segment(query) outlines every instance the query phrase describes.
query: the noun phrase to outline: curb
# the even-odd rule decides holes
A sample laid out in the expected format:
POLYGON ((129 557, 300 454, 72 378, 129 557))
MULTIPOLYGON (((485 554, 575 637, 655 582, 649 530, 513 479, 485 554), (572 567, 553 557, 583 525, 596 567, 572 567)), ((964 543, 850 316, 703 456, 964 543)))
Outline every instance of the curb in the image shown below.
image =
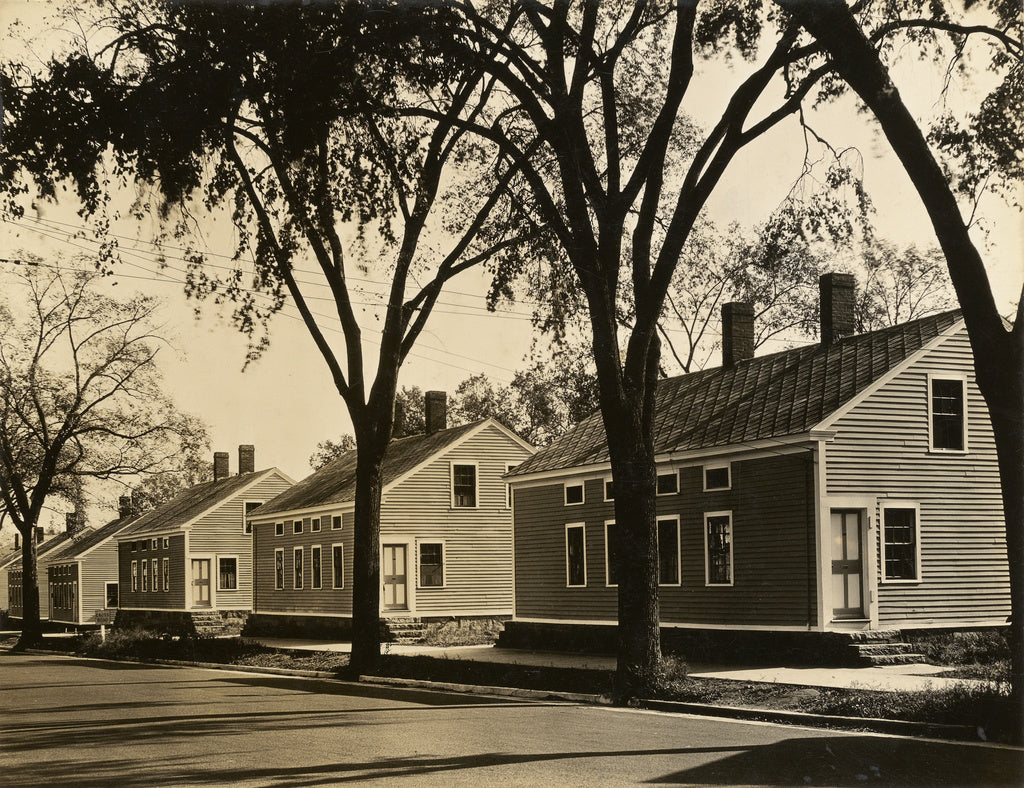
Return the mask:
POLYGON ((548 690, 540 690, 510 687, 465 684, 408 679, 396 677, 370 676, 359 675, 359 683, 448 691, 469 694, 476 694, 540 700, 552 700, 599 705, 611 705, 610 701, 603 696, 599 695, 548 690))
POLYGON ((638 707, 658 711, 745 720, 750 720, 852 730, 864 730, 906 736, 976 741, 983 741, 978 737, 976 728, 964 725, 955 725, 874 718, 860 718, 782 710, 774 710, 746 707, 736 707, 707 704, 642 699, 636 702, 638 707))

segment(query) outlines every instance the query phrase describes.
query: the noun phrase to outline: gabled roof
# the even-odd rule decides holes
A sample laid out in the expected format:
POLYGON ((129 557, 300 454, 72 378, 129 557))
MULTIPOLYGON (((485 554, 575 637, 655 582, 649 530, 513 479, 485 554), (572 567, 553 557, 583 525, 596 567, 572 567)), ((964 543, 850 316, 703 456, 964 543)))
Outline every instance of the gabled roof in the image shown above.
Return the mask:
MULTIPOLYGON (((863 334, 844 338, 826 346, 815 344, 742 361, 730 367, 708 369, 659 381, 656 394, 654 444, 655 454, 728 446, 808 432, 828 416, 960 321, 958 309, 863 334)), ((609 459, 601 412, 593 414, 509 473, 509 477, 604 463, 609 459)))
POLYGON ((139 516, 132 515, 128 517, 115 519, 95 530, 91 530, 72 539, 70 544, 64 546, 50 557, 51 563, 62 563, 76 560, 90 550, 121 531, 133 523, 139 516))
MULTIPOLYGON (((344 504, 354 501, 356 482, 356 451, 349 451, 324 466, 286 491, 263 504, 256 512, 256 517, 272 514, 335 504, 344 504)), ((434 432, 394 439, 390 442, 384 463, 382 485, 384 489, 418 467, 488 423, 497 427, 518 443, 530 447, 492 418, 434 432)))
POLYGON ((264 470, 228 477, 214 481, 196 485, 182 492, 174 498, 142 516, 126 529, 116 534, 118 539, 158 533, 187 528, 194 520, 212 508, 220 504, 249 487, 276 473, 284 479, 288 478, 275 467, 264 470))
MULTIPOLYGON (((39 544, 37 548, 37 558, 47 557, 48 559, 55 554, 54 551, 60 548, 68 547, 70 536, 66 531, 62 531, 49 539, 39 544)), ((22 553, 21 548, 4 557, 0 564, 0 568, 11 568, 20 569, 20 565, 16 567, 12 565, 12 559, 19 559, 22 553)), ((76 537, 81 538, 92 535, 93 529, 89 528, 85 528, 76 533, 76 537)))
POLYGON ((5 569, 17 559, 20 559, 22 552, 19 548, 1 556, 0 557, 0 570, 5 569))

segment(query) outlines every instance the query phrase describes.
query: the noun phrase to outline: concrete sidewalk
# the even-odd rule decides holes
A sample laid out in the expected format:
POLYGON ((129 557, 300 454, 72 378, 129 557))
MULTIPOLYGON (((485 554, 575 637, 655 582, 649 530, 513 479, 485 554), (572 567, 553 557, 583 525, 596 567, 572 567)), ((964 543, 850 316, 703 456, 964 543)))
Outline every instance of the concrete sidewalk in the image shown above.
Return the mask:
MULTIPOLYGON (((939 674, 951 668, 920 664, 847 668, 791 667, 764 667, 742 668, 690 663, 690 675, 695 677, 820 687, 852 688, 891 691, 908 691, 946 688, 958 684, 983 684, 970 680, 942 678, 939 674)), ((614 656, 501 648, 493 646, 437 647, 415 645, 384 644, 385 653, 400 655, 421 655, 437 658, 511 664, 583 669, 615 670, 614 656)), ((270 647, 303 650, 349 652, 351 643, 316 640, 260 637, 247 639, 270 647)))

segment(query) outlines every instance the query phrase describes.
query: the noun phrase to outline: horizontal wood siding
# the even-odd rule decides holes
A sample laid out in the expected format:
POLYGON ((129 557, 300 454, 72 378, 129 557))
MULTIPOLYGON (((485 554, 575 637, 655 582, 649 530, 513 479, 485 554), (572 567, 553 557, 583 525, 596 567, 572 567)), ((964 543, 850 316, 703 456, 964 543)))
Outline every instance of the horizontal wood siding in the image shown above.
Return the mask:
POLYGON ((0 611, 8 610, 9 606, 9 575, 8 570, 0 570, 0 611))
POLYGON ((885 583, 878 565, 878 612, 881 625, 956 624, 1004 619, 1009 613, 1008 578, 1004 522, 994 444, 985 404, 975 383, 971 353, 966 333, 961 331, 872 395, 836 423, 837 438, 827 446, 827 488, 830 495, 863 496, 876 499, 873 513, 876 556, 880 556, 880 506, 887 498, 920 504, 921 581, 912 583, 885 583), (928 413, 928 374, 961 373, 967 376, 968 450, 966 454, 929 452, 928 413))
POLYGON ((512 511, 507 505, 506 485, 502 478, 508 464, 519 464, 531 454, 497 428, 490 425, 440 456, 385 495, 381 521, 382 543, 391 539, 410 542, 408 575, 413 612, 419 616, 511 615, 513 606, 512 581, 512 511), (475 463, 477 468, 477 507, 459 508, 451 506, 451 463, 475 463), (443 587, 419 587, 418 548, 422 542, 442 542, 444 546, 443 587))
POLYGON ((106 582, 118 582, 118 568, 117 543, 112 539, 108 539, 83 556, 80 562, 80 570, 81 574, 80 587, 82 598, 82 620, 87 623, 95 621, 97 612, 106 611, 106 582))
POLYGON ((162 538, 158 548, 152 549, 149 539, 145 540, 147 549, 140 550, 142 539, 137 540, 137 550, 131 551, 132 542, 121 542, 118 546, 118 559, 119 606, 123 608, 137 608, 167 610, 184 610, 186 603, 186 583, 185 538, 183 533, 169 536, 169 545, 166 549, 162 547, 162 538), (155 558, 162 561, 165 557, 170 559, 169 570, 169 591, 149 589, 145 592, 141 591, 141 581, 136 592, 131 592, 131 581, 130 564, 132 560, 138 561, 140 566, 142 560, 151 561, 155 558))
POLYGON ((48 595, 52 605, 49 611, 50 619, 57 622, 78 622, 78 596, 80 592, 79 569, 77 562, 51 564, 47 569, 47 575, 48 595))
POLYGON ((292 518, 274 520, 286 524, 284 535, 275 536, 275 523, 255 523, 254 528, 256 579, 255 609, 259 612, 351 615, 353 528, 353 517, 351 512, 342 515, 342 529, 332 530, 331 519, 335 513, 318 515, 322 520, 320 532, 311 532, 311 523, 304 523, 301 534, 293 534, 292 518), (332 545, 343 544, 344 560, 344 589, 333 589, 332 545), (322 589, 312 589, 311 547, 318 544, 322 549, 322 589), (303 581, 301 590, 294 588, 294 551, 296 547, 303 547, 303 581), (284 551, 284 589, 275 589, 275 552, 278 548, 284 551))
MULTIPOLYGON (((722 625, 804 626, 816 616, 813 576, 815 549, 808 482, 809 452, 733 462, 731 490, 703 492, 702 467, 681 468, 678 494, 657 497, 658 517, 680 516, 681 585, 659 587, 662 623, 722 625), (719 511, 732 511, 733 586, 710 587, 705 584, 704 514, 719 511)), ((603 503, 603 479, 586 480, 584 505, 564 506, 563 483, 527 488, 516 492, 516 617, 567 620, 615 620, 617 616, 617 588, 606 586, 605 521, 614 519, 613 503, 603 503), (566 587, 565 524, 585 522, 587 587, 566 587)))

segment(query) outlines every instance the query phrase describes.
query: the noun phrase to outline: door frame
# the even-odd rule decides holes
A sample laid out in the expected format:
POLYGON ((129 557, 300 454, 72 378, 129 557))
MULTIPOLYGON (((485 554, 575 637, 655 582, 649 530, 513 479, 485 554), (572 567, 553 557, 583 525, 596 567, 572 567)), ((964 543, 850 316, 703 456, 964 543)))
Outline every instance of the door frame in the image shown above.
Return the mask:
POLYGON ((877 540, 877 498, 864 496, 829 496, 824 498, 820 511, 818 527, 819 555, 819 621, 823 629, 842 628, 844 620, 832 618, 835 606, 832 596, 832 530, 831 515, 835 510, 857 512, 861 520, 861 554, 862 558, 861 577, 862 599, 865 620, 870 629, 879 628, 878 614, 877 573, 878 547, 877 540))
POLYGON ((185 570, 186 602, 188 610, 199 609, 210 609, 212 610, 217 608, 216 588, 215 574, 216 568, 215 554, 194 553, 187 556, 185 570), (210 567, 210 604, 209 608, 204 607, 200 608, 196 605, 193 594, 192 573, 192 560, 208 560, 210 567))
POLYGON ((381 535, 379 543, 379 555, 382 569, 381 574, 380 586, 381 592, 379 604, 379 613, 380 617, 397 616, 412 616, 416 614, 415 577, 417 562, 415 552, 415 537, 409 536, 387 536, 381 535), (405 609, 385 609, 383 591, 383 574, 384 546, 404 546, 406 551, 406 598, 407 604, 405 609))

